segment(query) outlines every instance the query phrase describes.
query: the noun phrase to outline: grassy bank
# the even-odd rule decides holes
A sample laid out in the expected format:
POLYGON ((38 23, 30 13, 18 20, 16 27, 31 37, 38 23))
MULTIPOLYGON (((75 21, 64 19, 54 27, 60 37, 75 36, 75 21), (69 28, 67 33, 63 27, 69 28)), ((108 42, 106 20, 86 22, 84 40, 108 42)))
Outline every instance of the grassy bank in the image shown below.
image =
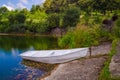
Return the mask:
POLYGON ((113 40, 112 44, 112 48, 109 54, 108 55, 108 59, 104 64, 104 66, 101 72, 100 73, 98 80, 120 80, 120 78, 115 78, 111 77, 111 75, 109 71, 109 67, 111 60, 113 56, 114 55, 115 55, 117 51, 116 52, 116 48, 118 44, 119 39, 114 39, 116 40, 113 40))

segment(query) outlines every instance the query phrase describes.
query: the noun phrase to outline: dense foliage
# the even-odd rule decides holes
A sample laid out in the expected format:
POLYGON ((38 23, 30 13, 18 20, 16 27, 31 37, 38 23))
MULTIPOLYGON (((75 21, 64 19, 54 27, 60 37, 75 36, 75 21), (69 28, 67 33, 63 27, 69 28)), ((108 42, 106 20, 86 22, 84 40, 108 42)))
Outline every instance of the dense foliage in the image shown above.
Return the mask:
MULTIPOLYGON (((70 7, 69 9, 69 7, 63 10, 63 12, 56 12, 50 13, 48 14, 45 5, 44 7, 39 5, 33 5, 30 11, 26 9, 10 11, 5 7, 1 7, 0 10, 0 32, 3 33, 31 33, 35 34, 36 33, 49 33, 53 28, 60 27, 65 28, 69 26, 76 26, 76 25, 79 21, 80 12, 78 8, 76 7, 70 7)), ((47 1, 44 3, 47 4, 49 4, 50 1, 47 3, 47 1)), ((55 5, 56 7, 58 6, 56 5, 55 5)), ((52 11, 54 11, 53 8, 52 11)))
MULTIPOLYGON (((11 11, 10 11, 5 7, 0 7, 0 33, 27 33, 25 34, 34 33, 32 34, 41 33, 50 33, 52 30, 53 29, 57 27, 58 28, 66 29, 66 31, 69 31, 70 27, 75 27, 78 23, 82 25, 88 26, 91 28, 95 26, 93 25, 97 25, 102 26, 102 22, 104 19, 108 19, 115 14, 120 15, 120 1, 118 0, 93 0, 95 1, 91 0, 46 0, 43 5, 33 5, 31 9, 30 10, 24 9, 18 9, 11 11)), ((119 19, 116 23, 116 27, 114 29, 113 34, 119 36, 119 31, 114 31, 119 29, 118 25, 119 27, 119 19)), ((82 33, 77 33, 80 34, 82 33)))

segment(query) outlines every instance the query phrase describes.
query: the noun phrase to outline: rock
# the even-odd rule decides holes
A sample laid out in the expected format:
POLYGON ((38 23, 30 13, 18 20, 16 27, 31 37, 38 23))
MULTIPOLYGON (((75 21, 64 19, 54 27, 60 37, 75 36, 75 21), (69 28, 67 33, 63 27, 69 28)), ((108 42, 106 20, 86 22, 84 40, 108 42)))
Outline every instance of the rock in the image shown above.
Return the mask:
POLYGON ((114 22, 118 19, 118 15, 116 15, 112 16, 112 18, 110 20, 106 19, 103 20, 102 25, 102 29, 105 30, 110 31, 110 33, 113 29, 115 23, 114 22))
POLYGON ((70 62, 62 64, 59 65, 57 69, 52 72, 54 73, 51 73, 51 75, 41 80, 97 80, 97 79, 99 75, 99 73, 101 70, 105 61, 106 61, 106 57, 104 56, 105 57, 95 58, 87 59, 77 60, 70 62))
POLYGON ((113 56, 113 62, 118 63, 120 63, 120 54, 115 54, 117 55, 113 56))
MULTIPOLYGON (((104 55, 109 53, 111 49, 111 42, 105 42, 103 43, 98 46, 92 46, 91 49, 91 56, 104 55)), ((88 54, 87 56, 89 56, 88 54)))
POLYGON ((58 27, 56 28, 55 28, 51 30, 51 34, 54 36, 61 36, 66 33, 66 30, 58 27))
POLYGON ((102 29, 105 30, 110 31, 111 33, 113 26, 114 28, 114 22, 111 20, 105 19, 104 21, 103 19, 102 25, 102 29))

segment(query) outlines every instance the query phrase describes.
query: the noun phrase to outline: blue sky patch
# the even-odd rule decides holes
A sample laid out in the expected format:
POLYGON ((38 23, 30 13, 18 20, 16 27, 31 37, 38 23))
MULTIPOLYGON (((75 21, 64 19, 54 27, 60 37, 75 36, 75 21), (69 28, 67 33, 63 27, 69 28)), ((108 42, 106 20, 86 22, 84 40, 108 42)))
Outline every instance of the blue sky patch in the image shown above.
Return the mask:
POLYGON ((33 6, 31 5, 38 5, 42 4, 45 0, 0 0, 0 7, 4 6, 8 8, 9 10, 20 9, 26 8, 29 9, 33 6))

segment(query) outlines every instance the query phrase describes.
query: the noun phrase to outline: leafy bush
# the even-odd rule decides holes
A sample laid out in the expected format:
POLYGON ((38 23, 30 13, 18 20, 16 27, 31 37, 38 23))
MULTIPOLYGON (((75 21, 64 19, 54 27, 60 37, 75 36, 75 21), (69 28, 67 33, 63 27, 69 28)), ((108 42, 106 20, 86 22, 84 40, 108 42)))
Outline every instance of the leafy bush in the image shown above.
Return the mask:
POLYGON ((0 32, 3 33, 6 31, 9 26, 9 22, 8 21, 4 21, 0 23, 0 32))
POLYGON ((111 39, 120 38, 120 27, 116 27, 118 26, 114 27, 114 28, 111 34, 110 33, 110 37, 111 39))
POLYGON ((4 28, 3 29, 3 25, 0 25, 0 32, 3 32, 4 28))
POLYGON ((23 24, 12 24, 12 26, 11 24, 9 28, 8 26, 5 30, 5 32, 10 33, 10 32, 15 33, 25 33, 27 29, 27 25, 23 24))
POLYGON ((120 27, 120 17, 116 22, 116 26, 119 27, 120 27))
POLYGON ((101 24, 102 22, 102 18, 98 15, 93 18, 94 20, 92 21, 96 24, 101 24))
POLYGON ((114 27, 112 32, 110 36, 112 39, 119 38, 120 38, 120 19, 118 19, 115 23, 115 27, 114 27))

